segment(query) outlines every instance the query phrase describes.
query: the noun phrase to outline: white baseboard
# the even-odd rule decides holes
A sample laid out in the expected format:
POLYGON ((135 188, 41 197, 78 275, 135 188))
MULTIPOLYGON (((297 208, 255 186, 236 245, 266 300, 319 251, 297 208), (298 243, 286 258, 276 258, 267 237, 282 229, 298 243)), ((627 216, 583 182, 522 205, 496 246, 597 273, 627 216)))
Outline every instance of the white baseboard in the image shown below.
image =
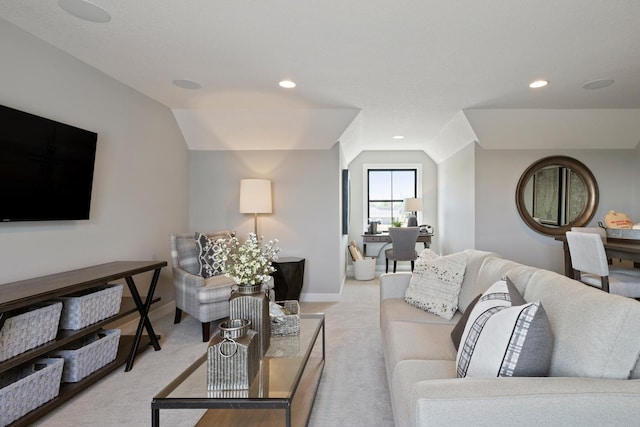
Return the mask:
POLYGON ((340 293, 302 293, 300 297, 300 302, 339 302, 341 298, 340 293))

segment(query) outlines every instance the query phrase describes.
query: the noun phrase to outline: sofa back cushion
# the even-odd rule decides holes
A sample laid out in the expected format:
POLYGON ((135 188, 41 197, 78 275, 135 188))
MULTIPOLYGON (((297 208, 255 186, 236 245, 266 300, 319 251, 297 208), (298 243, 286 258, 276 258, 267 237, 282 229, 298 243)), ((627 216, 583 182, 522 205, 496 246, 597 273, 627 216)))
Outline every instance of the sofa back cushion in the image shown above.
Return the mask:
POLYGON ((638 360, 640 347, 640 303, 632 299, 606 293, 556 273, 544 270, 537 270, 530 278, 523 297, 528 301, 540 300, 545 308, 554 337, 554 345, 549 376, 591 377, 615 379, 628 379, 638 360))
POLYGON ((481 256, 475 255, 471 260, 471 264, 468 259, 465 277, 459 298, 459 309, 464 313, 471 302, 476 296, 484 292, 497 281, 502 279, 508 274, 511 279, 520 293, 524 295, 524 290, 528 281, 531 276, 537 269, 533 267, 523 265, 513 261, 501 258, 492 253, 475 251, 486 256, 481 256), (474 275, 474 261, 476 266, 474 275))
POLYGON ((464 313, 473 299, 483 292, 493 283, 497 280, 497 279, 488 284, 486 288, 479 291, 475 287, 479 271, 485 259, 492 257, 498 259, 500 259, 498 255, 494 253, 472 249, 468 249, 463 251, 466 257, 466 264, 464 277, 458 298, 458 307, 460 311, 464 313))

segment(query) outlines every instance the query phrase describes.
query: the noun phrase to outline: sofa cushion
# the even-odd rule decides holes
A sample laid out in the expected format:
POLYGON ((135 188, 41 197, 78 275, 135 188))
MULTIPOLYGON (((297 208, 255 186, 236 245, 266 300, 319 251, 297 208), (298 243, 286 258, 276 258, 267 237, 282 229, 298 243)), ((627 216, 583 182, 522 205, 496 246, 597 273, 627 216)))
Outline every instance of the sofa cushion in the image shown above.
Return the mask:
POLYGON ((526 301, 540 300, 545 307, 554 336, 554 346, 549 376, 569 376, 618 379, 627 379, 636 365, 640 348, 640 303, 632 299, 606 293, 559 274, 539 269, 532 277, 524 295, 526 301))
POLYGON ((405 301, 409 304, 451 320, 458 308, 458 297, 464 276, 466 261, 466 257, 462 252, 437 258, 425 259, 416 265, 408 287, 405 293, 405 301))
POLYGON ((520 292, 524 294, 526 286, 534 272, 538 270, 537 268, 524 265, 513 261, 492 256, 484 258, 482 266, 478 272, 475 282, 470 283, 470 289, 473 293, 472 298, 484 292, 497 281, 508 275, 512 280, 520 292))
POLYGON ((383 338, 382 336, 385 365, 389 381, 391 381, 394 370, 397 363, 404 360, 447 360, 455 362, 456 358, 456 351, 450 339, 450 332, 453 325, 420 323, 396 321, 389 324, 383 338))
MULTIPOLYGON (((475 285, 479 271, 485 259, 489 258, 500 259, 498 254, 491 252, 481 251, 473 249, 468 249, 463 251, 466 257, 466 261, 465 276, 461 288, 458 300, 458 308, 463 314, 467 309, 472 300, 479 294, 485 291, 488 286, 482 289, 475 288, 475 285)), ((492 284, 497 278, 491 282, 492 284)))
POLYGON ((486 291, 472 310, 463 334, 457 356, 457 373, 461 377, 534 376, 546 376, 549 370, 553 340, 546 314, 540 302, 534 302, 512 307, 510 294, 515 293, 514 300, 524 301, 512 284, 508 284, 506 280, 500 280, 486 291))
POLYGON ((223 264, 216 259, 216 255, 220 253, 222 249, 222 245, 217 238, 211 238, 205 234, 200 233, 196 233, 196 244, 198 252, 199 269, 199 273, 203 278, 207 278, 222 274, 223 272, 223 264))
POLYGON ((458 311, 451 320, 446 319, 442 317, 407 304, 404 299, 396 298, 386 299, 381 301, 380 306, 381 330, 384 332, 391 321, 402 321, 422 323, 430 323, 454 325, 462 315, 458 311))
POLYGON ((411 415, 410 401, 409 397, 414 386, 423 381, 427 381, 456 378, 455 361, 449 360, 405 360, 400 362, 396 365, 392 381, 389 384, 393 391, 391 394, 392 402, 392 407, 396 426, 405 426, 410 425, 411 415))

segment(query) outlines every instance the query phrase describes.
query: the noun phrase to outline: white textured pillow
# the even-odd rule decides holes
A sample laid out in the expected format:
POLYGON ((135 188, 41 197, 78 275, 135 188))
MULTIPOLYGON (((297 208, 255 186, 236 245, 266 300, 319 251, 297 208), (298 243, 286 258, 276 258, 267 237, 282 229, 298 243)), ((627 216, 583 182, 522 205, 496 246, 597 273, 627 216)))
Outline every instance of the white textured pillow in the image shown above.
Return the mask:
POLYGON ((405 293, 405 302, 416 307, 440 316, 449 320, 454 316, 458 306, 458 297, 463 280, 466 266, 466 257, 462 252, 445 256, 422 260, 416 263, 409 285, 405 293))
POLYGON ((418 260, 417 258, 416 263, 422 263, 423 261, 427 261, 435 259, 440 257, 440 255, 436 253, 436 252, 429 248, 426 248, 422 250, 422 251, 419 255, 418 260))
POLYGON ((493 284, 481 297, 473 308, 464 330, 457 355, 456 365, 458 377, 547 376, 549 371, 553 346, 553 339, 547 316, 539 301, 511 307, 510 291, 518 293, 514 286, 508 286, 504 279, 493 284))

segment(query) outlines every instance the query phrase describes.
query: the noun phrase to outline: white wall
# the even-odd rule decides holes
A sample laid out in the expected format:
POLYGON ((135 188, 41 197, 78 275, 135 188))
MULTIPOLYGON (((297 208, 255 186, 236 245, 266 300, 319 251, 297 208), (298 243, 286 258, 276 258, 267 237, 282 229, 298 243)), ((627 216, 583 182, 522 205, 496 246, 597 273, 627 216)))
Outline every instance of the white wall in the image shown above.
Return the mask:
MULTIPOLYGON (((368 226, 365 216, 366 186, 363 176, 364 165, 383 164, 387 165, 418 164, 422 165, 422 194, 424 209, 420 224, 429 224, 435 227, 436 233, 430 247, 439 252, 440 245, 437 232, 439 226, 437 217, 438 209, 437 186, 437 167, 434 161, 422 151, 363 151, 349 165, 351 180, 351 216, 349 236, 349 241, 354 240, 362 247, 362 235, 368 226)), ((379 244, 367 244, 367 256, 374 256, 383 246, 379 244)), ((383 251, 377 261, 378 269, 384 271, 385 258, 383 251)), ((398 271, 410 269, 410 264, 400 263, 398 267, 398 271)))
POLYGON ((479 148, 476 152, 476 200, 475 204, 476 228, 476 248, 497 252, 515 261, 559 272, 564 272, 562 244, 551 237, 543 236, 530 229, 519 217, 515 203, 515 190, 520 176, 528 166, 543 157, 554 155, 567 155, 584 163, 593 173, 598 183, 600 198, 598 209, 590 225, 597 225, 597 221, 604 221, 604 216, 609 209, 628 213, 636 212, 637 179, 638 159, 635 150, 486 150, 479 148))
MULTIPOLYGON (((4 105, 97 132, 98 138, 90 221, 0 223, 0 284, 116 260, 170 260, 168 234, 187 227, 187 148, 170 110, 8 23, 0 19, 0 102, 4 105)), ((166 302, 174 299, 170 271, 166 267, 162 273, 157 294, 166 302)), ((136 280, 139 287, 146 292, 147 276, 136 280)))
POLYGON ((633 198, 635 208, 633 212, 628 214, 633 216, 631 217, 634 223, 640 223, 640 142, 635 149, 635 164, 634 168, 635 178, 635 190, 633 198))
POLYGON ((476 200, 475 195, 475 156, 476 144, 472 142, 438 165, 438 207, 439 231, 442 255, 461 251, 468 248, 474 248, 476 232, 475 213, 476 200))
POLYGON ((272 180, 273 214, 258 215, 259 234, 268 240, 277 238, 281 249, 280 256, 295 256, 305 258, 305 278, 302 293, 302 300, 330 301, 339 299, 344 273, 343 259, 344 247, 340 219, 340 149, 338 143, 330 150, 268 151, 191 151, 189 155, 189 228, 190 232, 227 229, 236 231, 241 238, 253 230, 253 216, 239 213, 239 185, 242 178, 260 178, 272 180))

